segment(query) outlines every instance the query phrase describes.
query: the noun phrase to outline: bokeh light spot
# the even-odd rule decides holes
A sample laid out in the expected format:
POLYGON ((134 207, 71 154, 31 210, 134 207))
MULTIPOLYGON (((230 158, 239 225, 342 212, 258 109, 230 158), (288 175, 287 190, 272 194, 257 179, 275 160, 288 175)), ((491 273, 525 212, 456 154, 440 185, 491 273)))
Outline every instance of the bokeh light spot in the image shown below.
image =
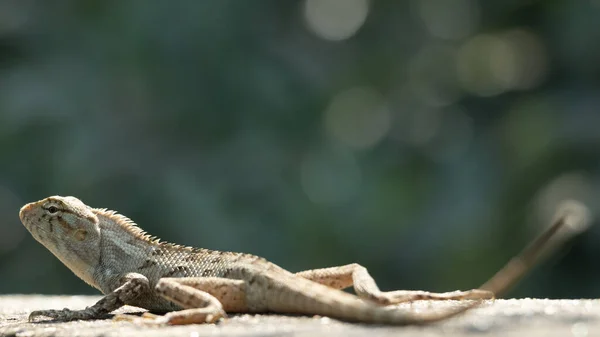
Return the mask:
POLYGON ((477 35, 465 43, 459 51, 457 61, 457 67, 459 80, 465 90, 473 94, 486 97, 497 95, 505 91, 504 85, 498 81, 492 67, 492 61, 494 53, 504 48, 503 40, 497 37, 490 35, 477 35))
POLYGON ((369 4, 368 0, 306 0, 304 3, 304 17, 308 28, 321 38, 333 41, 339 41, 347 39, 351 37, 358 31, 365 21, 369 11, 369 4))
POLYGON ((504 34, 501 38, 501 42, 495 47, 491 57, 491 71, 497 82, 507 89, 512 90, 520 90, 531 89, 540 83, 545 77, 547 65, 547 58, 545 48, 543 44, 537 36, 530 32, 523 30, 515 30, 504 34))
POLYGON ((544 45, 537 36, 530 32, 523 30, 514 30, 504 34, 494 35, 478 35, 466 42, 459 51, 457 62, 458 75, 463 88, 469 92, 479 96, 494 96, 509 90, 523 90, 530 89, 542 82, 547 71, 547 58, 544 45))
POLYGON ((552 221, 559 206, 566 200, 576 200, 591 208, 590 211, 593 213, 597 212, 598 207, 595 207, 598 195, 595 193, 592 181, 588 175, 580 171, 571 171, 562 174, 554 178, 540 189, 534 198, 536 218, 540 220, 539 223, 546 225, 552 221))
POLYGON ((325 112, 325 127, 329 135, 338 141, 354 149, 367 149, 377 144, 388 132, 390 125, 390 114, 389 109, 384 100, 383 96, 373 89, 366 87, 356 87, 336 94, 325 112))

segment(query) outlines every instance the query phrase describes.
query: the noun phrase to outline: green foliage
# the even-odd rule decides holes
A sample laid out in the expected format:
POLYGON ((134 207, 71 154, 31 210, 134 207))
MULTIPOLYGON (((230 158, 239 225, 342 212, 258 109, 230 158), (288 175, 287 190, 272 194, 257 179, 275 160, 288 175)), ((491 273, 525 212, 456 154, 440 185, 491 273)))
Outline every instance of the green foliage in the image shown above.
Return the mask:
MULTIPOLYGON (((258 254, 292 270, 358 262, 368 267, 384 288, 447 290, 477 287, 544 226, 558 200, 577 197, 595 207, 598 199, 599 89, 598 2, 437 0, 417 1, 334 0, 278 1, 209 0, 197 1, 39 1, 0 1, 0 292, 87 293, 91 291, 29 236, 16 217, 21 204, 55 194, 77 196, 90 205, 115 209, 135 220, 150 233, 183 244, 258 254)), ((598 297, 595 238, 599 231, 592 230, 573 244, 569 253, 554 259, 523 284, 512 295, 552 297, 598 297)))

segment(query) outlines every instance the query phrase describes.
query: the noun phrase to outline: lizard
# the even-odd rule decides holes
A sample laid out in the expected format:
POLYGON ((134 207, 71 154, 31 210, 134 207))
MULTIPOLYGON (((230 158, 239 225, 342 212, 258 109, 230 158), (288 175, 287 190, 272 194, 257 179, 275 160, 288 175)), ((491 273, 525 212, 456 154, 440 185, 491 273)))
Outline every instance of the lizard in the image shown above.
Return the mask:
POLYGON ((40 317, 47 317, 57 321, 82 320, 105 318, 113 311, 125 305, 131 305, 149 310, 141 316, 116 315, 113 319, 142 320, 163 325, 214 323, 232 313, 264 313, 297 314, 326 316, 350 322, 397 325, 420 325, 444 320, 466 311, 495 296, 523 275, 547 249, 548 244, 566 224, 583 222, 584 205, 558 218, 550 228, 489 281, 479 289, 441 293, 413 290, 381 291, 365 267, 355 263, 342 266, 310 270, 293 273, 255 255, 196 248, 165 242, 148 234, 130 219, 114 211, 90 207, 75 197, 52 196, 23 206, 19 213, 20 220, 35 239, 49 250, 78 277, 105 295, 97 303, 82 310, 41 310, 30 312, 29 321, 35 322, 40 317), (442 312, 417 312, 400 309, 396 304, 417 300, 468 300, 467 304, 442 312), (342 290, 353 286, 355 295, 342 290))

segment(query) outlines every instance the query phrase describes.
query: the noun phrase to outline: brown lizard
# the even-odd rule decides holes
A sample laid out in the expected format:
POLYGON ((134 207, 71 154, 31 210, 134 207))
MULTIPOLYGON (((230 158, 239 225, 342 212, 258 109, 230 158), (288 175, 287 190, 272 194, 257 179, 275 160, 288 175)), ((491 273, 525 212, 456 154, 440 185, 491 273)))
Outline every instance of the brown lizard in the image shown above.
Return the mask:
POLYGON ((583 207, 569 213, 575 217, 563 216, 528 249, 486 284, 483 289, 437 293, 421 291, 394 291, 382 292, 364 267, 356 264, 292 273, 258 256, 188 247, 160 241, 146 233, 127 217, 105 209, 91 208, 75 197, 52 196, 23 206, 19 215, 23 224, 32 235, 80 278, 106 295, 95 304, 82 310, 42 310, 32 312, 29 317, 30 322, 41 315, 57 320, 80 320, 100 318, 126 304, 147 309, 151 312, 166 313, 163 317, 147 313, 146 318, 121 316, 115 318, 147 320, 160 324, 182 324, 216 322, 228 312, 274 313, 320 315, 355 322, 403 325, 429 323, 452 317, 477 305, 484 299, 489 299, 524 274, 546 248, 547 244, 566 223, 582 222, 583 207), (444 312, 424 312, 418 313, 392 306, 399 303, 423 299, 434 300, 476 300, 444 312), (339 290, 354 287, 355 295, 339 290))

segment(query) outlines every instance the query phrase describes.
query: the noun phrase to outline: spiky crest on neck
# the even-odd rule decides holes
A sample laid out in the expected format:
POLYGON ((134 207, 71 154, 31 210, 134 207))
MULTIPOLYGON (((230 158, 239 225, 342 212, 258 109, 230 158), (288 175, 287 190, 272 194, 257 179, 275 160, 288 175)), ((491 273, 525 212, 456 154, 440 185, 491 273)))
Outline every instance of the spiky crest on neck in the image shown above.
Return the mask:
POLYGON ((171 242, 162 241, 157 237, 149 234, 141 228, 131 219, 115 211, 104 208, 92 208, 92 211, 97 215, 105 217, 112 221, 117 225, 137 239, 138 239, 149 244, 170 249, 183 250, 192 252, 209 251, 208 249, 201 248, 197 248, 170 243, 171 242))

